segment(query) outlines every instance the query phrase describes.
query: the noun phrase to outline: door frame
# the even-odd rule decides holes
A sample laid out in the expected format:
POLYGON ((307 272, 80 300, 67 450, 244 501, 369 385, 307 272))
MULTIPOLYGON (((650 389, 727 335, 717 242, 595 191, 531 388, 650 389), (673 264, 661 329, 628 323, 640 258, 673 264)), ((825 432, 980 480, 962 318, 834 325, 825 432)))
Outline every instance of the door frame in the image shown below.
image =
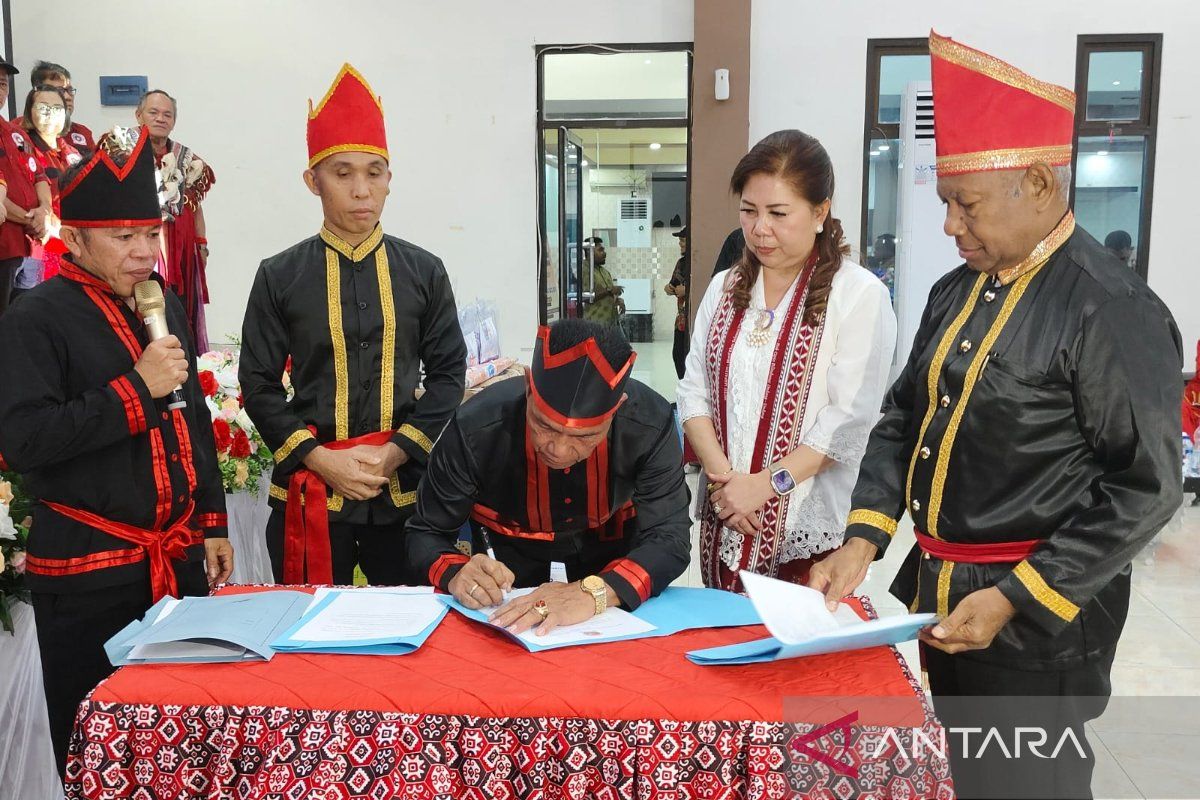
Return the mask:
MULTIPOLYGON (((694 44, 690 42, 663 43, 547 44, 535 46, 536 107, 534 147, 537 172, 537 216, 535 227, 537 278, 536 282, 538 318, 538 325, 546 325, 544 248, 558 247, 558 243, 549 243, 543 221, 547 213, 544 183, 544 131, 548 129, 606 128, 613 129, 631 129, 677 127, 687 129, 687 167, 685 212, 689 221, 691 216, 691 173, 692 145, 694 44), (544 119, 544 58, 546 54, 565 53, 618 54, 619 53, 687 52, 687 114, 685 118, 544 119)), ((560 193, 559 198, 560 238, 563 231, 563 196, 561 192, 564 171, 560 168, 560 193)), ((560 279, 560 319, 565 311, 566 290, 560 279)), ((582 212, 580 212, 580 239, 584 238, 582 212)), ((564 150, 561 133, 558 150, 564 150)), ((582 206, 582 192, 579 199, 582 206)))

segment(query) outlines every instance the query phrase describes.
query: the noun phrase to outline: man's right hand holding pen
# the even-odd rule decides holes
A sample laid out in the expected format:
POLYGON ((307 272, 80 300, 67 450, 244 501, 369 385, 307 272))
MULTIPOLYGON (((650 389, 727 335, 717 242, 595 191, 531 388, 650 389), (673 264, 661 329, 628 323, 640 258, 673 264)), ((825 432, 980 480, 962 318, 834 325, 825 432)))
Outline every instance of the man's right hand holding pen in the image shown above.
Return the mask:
POLYGON ((487 555, 481 553, 473 556, 458 572, 451 580, 447 587, 449 592, 462 604, 471 610, 494 606, 498 606, 504 601, 506 592, 511 591, 515 577, 514 573, 502 563, 487 555))

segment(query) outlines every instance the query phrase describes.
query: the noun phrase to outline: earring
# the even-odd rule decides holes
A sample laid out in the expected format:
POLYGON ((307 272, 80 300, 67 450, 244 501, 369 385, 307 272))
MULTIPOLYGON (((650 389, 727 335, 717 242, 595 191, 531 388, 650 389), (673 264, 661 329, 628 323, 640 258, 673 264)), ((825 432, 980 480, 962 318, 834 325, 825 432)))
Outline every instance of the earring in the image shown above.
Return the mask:
POLYGON ((823 232, 823 226, 822 224, 818 224, 816 228, 816 233, 819 234, 823 232))

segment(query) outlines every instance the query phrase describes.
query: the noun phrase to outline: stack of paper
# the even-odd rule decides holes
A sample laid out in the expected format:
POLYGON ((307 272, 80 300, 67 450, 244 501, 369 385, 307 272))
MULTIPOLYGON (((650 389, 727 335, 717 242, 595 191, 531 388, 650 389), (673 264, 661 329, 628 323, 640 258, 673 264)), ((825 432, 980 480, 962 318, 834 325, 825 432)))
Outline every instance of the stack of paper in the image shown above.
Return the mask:
POLYGON ((447 607, 436 599, 430 587, 371 587, 356 589, 318 589, 304 615, 272 643, 272 647, 281 652, 401 655, 413 652, 423 644, 447 612, 447 607))
POLYGON ((105 643, 106 654, 114 666, 144 663, 226 662, 249 660, 270 660, 274 653, 269 644, 302 615, 311 598, 304 592, 279 590, 210 597, 163 598, 150 609, 142 620, 131 623, 105 643))
POLYGON ((863 621, 846 605, 841 605, 835 614, 826 608, 824 594, 810 588, 742 571, 741 578, 750 598, 772 637, 745 643, 695 651, 686 654, 690 660, 699 665, 723 665, 756 663, 894 644, 916 638, 919 631, 937 621, 937 614, 913 614, 863 621))
MULTIPOLYGON (((492 607, 475 610, 468 609, 451 596, 441 595, 439 599, 467 617, 495 628, 512 637, 528 650, 534 652, 569 646, 664 636, 695 628, 740 626, 761 623, 759 615, 748 599, 736 594, 713 589, 670 587, 657 596, 648 600, 632 613, 618 608, 609 608, 603 613, 578 624, 557 628, 547 635, 539 636, 532 629, 514 636, 505 629, 491 624, 488 619, 498 608, 492 607)), ((529 594, 536 589, 528 588, 508 592, 508 600, 529 594)))

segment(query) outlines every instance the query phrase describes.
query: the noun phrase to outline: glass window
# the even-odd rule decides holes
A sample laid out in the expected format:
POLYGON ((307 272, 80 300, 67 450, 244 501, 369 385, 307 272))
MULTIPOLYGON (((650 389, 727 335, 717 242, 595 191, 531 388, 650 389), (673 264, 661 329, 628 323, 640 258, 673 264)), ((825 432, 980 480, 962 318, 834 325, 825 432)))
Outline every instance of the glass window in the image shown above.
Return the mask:
POLYGON ((688 52, 632 52, 607 54, 567 52, 544 55, 543 116, 544 120, 657 119, 686 119, 688 115, 688 52))
POLYGON ((868 192, 864 199, 866 207, 866 225, 864 238, 866 242, 865 265, 885 283, 894 297, 897 218, 899 163, 899 139, 875 139, 870 142, 868 154, 868 192))
POLYGON ((917 55, 885 55, 880 58, 878 89, 878 112, 877 123, 886 124, 896 124, 900 123, 901 99, 906 86, 912 81, 928 81, 932 78, 929 55, 919 54, 917 55))
POLYGON ((1132 268, 1137 268, 1136 255, 1139 247, 1144 184, 1146 175, 1146 136, 1081 137, 1074 180, 1076 189, 1074 209, 1078 224, 1132 268))
POLYGON ((1144 51, 1140 50, 1127 51, 1099 51, 1090 53, 1088 65, 1086 117, 1088 121, 1125 121, 1141 119, 1144 51))

